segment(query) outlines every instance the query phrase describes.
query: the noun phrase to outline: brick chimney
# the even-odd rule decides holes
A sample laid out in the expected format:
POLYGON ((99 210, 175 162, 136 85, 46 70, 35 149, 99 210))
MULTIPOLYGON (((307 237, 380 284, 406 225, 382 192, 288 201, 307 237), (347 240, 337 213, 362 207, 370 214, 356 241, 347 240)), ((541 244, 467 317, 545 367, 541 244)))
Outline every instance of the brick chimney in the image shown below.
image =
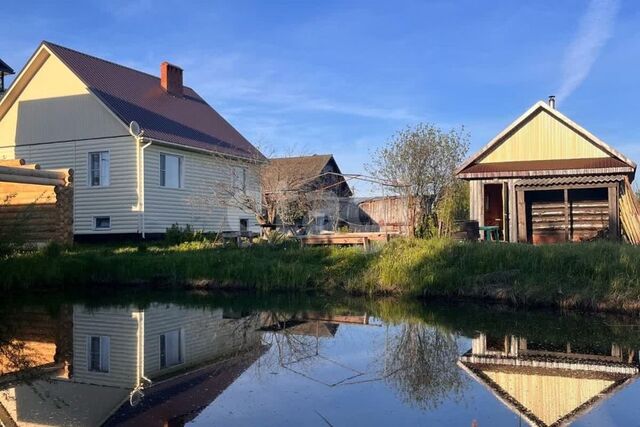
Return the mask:
POLYGON ((175 96, 183 97, 183 70, 176 66, 165 61, 161 65, 161 85, 164 90, 168 93, 175 96))

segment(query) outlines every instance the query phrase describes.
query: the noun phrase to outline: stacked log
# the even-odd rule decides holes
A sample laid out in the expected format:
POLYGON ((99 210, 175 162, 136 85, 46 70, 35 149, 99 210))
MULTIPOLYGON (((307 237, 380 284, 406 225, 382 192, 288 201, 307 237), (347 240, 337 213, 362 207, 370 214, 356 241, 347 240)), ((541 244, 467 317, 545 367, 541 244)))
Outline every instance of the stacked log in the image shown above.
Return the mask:
POLYGON ((0 237, 16 244, 43 243, 54 241, 64 244, 71 244, 73 240, 73 170, 42 170, 38 164, 28 164, 22 159, 0 161, 0 237))

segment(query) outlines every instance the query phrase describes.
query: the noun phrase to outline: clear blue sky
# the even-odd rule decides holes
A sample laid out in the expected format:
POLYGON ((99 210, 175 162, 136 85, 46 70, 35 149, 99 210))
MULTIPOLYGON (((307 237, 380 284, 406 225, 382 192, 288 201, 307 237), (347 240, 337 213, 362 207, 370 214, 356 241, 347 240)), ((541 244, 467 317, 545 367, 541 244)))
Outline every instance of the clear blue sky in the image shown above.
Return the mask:
MULTIPOLYGON (((365 1, 295 1, 157 2, 136 0, 101 2, 3 2, 0 56, 18 71, 40 42, 44 39, 155 74, 164 59, 184 67, 186 81, 248 138, 269 153, 333 153, 344 172, 359 173, 375 148, 387 141, 394 131, 423 120, 447 128, 464 124, 471 135, 472 151, 480 147, 535 102, 552 94, 560 95, 557 108, 636 161, 640 160, 640 2, 611 0, 575 1, 365 1)), ((360 186, 361 195, 370 189, 360 186)))

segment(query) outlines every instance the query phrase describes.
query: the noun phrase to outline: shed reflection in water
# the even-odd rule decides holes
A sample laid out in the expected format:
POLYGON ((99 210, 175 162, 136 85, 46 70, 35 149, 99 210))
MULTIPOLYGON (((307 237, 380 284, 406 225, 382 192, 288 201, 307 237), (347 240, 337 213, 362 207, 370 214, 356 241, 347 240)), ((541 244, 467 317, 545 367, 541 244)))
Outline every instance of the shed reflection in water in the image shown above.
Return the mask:
MULTIPOLYGON (((532 425, 559 425, 575 421, 634 379, 638 373, 637 326, 624 319, 598 317, 586 318, 576 314, 522 312, 471 305, 455 307, 439 304, 405 307, 390 314, 389 304, 370 302, 328 310, 276 307, 272 310, 254 308, 196 307, 155 302, 142 309, 132 305, 91 308, 81 305, 63 305, 53 308, 21 307, 2 317, 0 329, 0 425, 141 425, 176 426, 192 423, 196 425, 344 425, 412 425, 417 423, 435 425, 510 425, 519 419, 532 425)), ((631 412, 621 419, 636 416, 631 412)))

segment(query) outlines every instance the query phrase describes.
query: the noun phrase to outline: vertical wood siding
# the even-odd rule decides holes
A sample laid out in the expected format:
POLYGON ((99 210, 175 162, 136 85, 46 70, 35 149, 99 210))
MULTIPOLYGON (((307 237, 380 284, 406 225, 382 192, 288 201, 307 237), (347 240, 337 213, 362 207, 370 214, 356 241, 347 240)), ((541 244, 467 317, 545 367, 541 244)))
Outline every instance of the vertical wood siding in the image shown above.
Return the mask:
POLYGON ((574 159, 585 158, 603 158, 609 155, 597 147, 584 137, 544 111, 540 111, 522 126, 504 140, 500 145, 479 161, 479 163, 537 160, 574 159))

